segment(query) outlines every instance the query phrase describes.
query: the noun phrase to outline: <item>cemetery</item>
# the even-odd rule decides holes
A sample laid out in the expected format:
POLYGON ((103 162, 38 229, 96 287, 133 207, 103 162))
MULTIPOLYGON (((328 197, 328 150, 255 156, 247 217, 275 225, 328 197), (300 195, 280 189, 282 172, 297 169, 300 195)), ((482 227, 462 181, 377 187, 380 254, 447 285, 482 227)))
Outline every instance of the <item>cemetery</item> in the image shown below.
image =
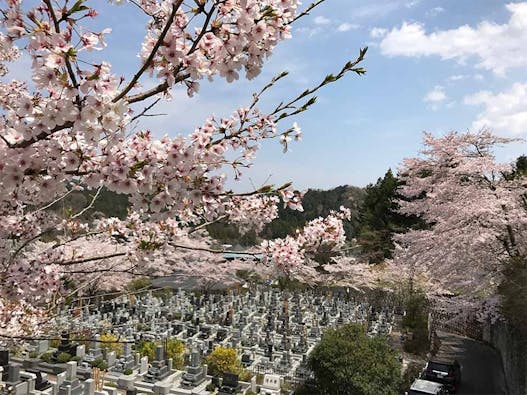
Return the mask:
POLYGON ((110 300, 91 300, 83 306, 71 306, 61 309, 52 326, 60 332, 60 342, 52 347, 53 342, 45 338, 17 341, 18 353, 9 352, 8 347, 14 343, 4 343, 0 356, 1 373, 0 394, 31 395, 41 394, 58 395, 87 395, 150 394, 163 395, 256 393, 274 395, 306 380, 312 374, 306 366, 307 357, 326 329, 352 322, 361 323, 368 329, 368 336, 386 336, 391 332, 394 321, 393 310, 375 311, 368 303, 357 300, 344 291, 283 291, 270 287, 259 286, 242 292, 228 292, 209 294, 200 294, 184 290, 157 293, 149 291, 136 295, 122 295, 110 300), (207 367, 207 358, 218 346, 235 350, 242 370, 213 375, 207 367), (167 339, 178 339, 184 346, 181 365, 167 356, 167 339), (152 360, 139 352, 141 342, 155 342, 155 352, 152 360), (109 347, 102 333, 110 333, 117 340, 109 347))

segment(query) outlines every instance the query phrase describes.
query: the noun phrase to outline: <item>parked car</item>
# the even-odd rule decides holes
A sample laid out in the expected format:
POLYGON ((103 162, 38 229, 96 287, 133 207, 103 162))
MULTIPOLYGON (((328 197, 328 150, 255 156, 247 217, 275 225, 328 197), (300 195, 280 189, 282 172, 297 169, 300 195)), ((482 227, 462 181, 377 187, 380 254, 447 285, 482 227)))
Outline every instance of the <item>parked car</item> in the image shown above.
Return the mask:
POLYGON ((453 359, 430 359, 428 362, 423 372, 422 378, 426 380, 433 381, 444 385, 450 393, 456 393, 461 381, 461 367, 458 361, 453 359))
POLYGON ((437 383, 438 382, 429 381, 421 379, 416 379, 413 383, 406 395, 444 395, 448 394, 448 392, 443 384, 437 383))

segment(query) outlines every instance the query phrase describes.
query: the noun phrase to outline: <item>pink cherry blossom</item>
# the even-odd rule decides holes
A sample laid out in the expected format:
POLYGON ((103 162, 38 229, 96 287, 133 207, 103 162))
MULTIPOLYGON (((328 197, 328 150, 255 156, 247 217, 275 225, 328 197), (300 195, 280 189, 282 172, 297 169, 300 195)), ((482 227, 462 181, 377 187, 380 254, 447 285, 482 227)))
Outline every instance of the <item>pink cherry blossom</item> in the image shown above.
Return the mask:
MULTIPOLYGON (((23 52, 32 63, 28 81, 0 81, 0 105, 3 116, 0 122, 0 218, 0 334, 42 330, 37 324, 72 292, 79 294, 90 288, 119 288, 136 276, 196 275, 234 282, 235 270, 250 268, 271 275, 293 275, 318 269, 310 260, 316 253, 341 248, 345 239, 341 221, 348 215, 343 211, 312 221, 296 235, 262 244, 253 254, 265 254, 262 264, 239 262, 228 264, 205 232, 207 224, 222 220, 237 225, 241 231, 258 230, 278 216, 278 203, 301 211, 301 195, 288 185, 277 188, 268 185, 246 193, 234 193, 225 186, 230 173, 238 180, 245 168, 250 167, 263 139, 281 139, 284 149, 302 134, 298 125, 282 128, 283 122, 314 104, 313 94, 328 81, 283 102, 270 112, 260 111, 257 105, 262 95, 287 74, 281 73, 252 98, 252 102, 222 118, 211 116, 189 134, 157 137, 157 133, 134 126, 159 101, 169 99, 173 88, 183 87, 190 97, 198 91, 200 79, 224 78, 229 82, 257 76, 276 45, 290 36, 292 22, 298 17, 298 0, 201 0, 190 5, 180 0, 139 0, 133 3, 141 17, 148 17, 136 72, 129 76, 117 76, 109 63, 92 56, 94 50, 103 55, 111 49, 104 41, 112 29, 92 30, 90 20, 98 16, 90 1, 73 2, 44 0, 30 3, 9 0, 2 7, 0 35, 0 76, 6 76, 11 63, 23 52), (102 188, 129 196, 130 208, 126 218, 85 219, 102 188), (50 210, 80 188, 93 196, 79 212, 50 210), (63 288, 66 278, 78 286, 73 292, 63 288), (149 74, 150 80, 147 89, 142 85, 149 74), (150 103, 143 111, 141 102, 150 103)), ((363 58, 365 50, 341 70, 336 80, 353 69, 363 58)))

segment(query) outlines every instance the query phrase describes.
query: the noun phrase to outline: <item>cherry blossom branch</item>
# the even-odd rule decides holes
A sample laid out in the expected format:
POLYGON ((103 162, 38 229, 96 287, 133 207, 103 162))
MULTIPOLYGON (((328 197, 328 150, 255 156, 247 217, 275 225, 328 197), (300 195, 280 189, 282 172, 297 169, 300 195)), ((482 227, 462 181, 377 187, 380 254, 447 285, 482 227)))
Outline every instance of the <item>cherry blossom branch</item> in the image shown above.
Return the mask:
POLYGON ((153 14, 150 13, 135 0, 129 0, 130 2, 142 11, 147 15, 150 17, 153 17, 153 14))
MULTIPOLYGON (((128 103, 132 103, 144 100, 150 97, 155 95, 166 91, 169 87, 168 81, 165 81, 152 88, 149 90, 142 93, 131 96, 126 99, 128 103)), ((192 54, 196 50, 199 43, 203 37, 207 32, 207 28, 212 18, 215 8, 214 4, 209 11, 210 12, 205 12, 206 16, 200 32, 197 37, 193 40, 193 44, 187 53, 187 56, 192 54)), ((181 66, 179 66, 174 72, 174 84, 185 80, 190 77, 190 73, 186 73, 178 76, 181 66)), ((201 5, 199 10, 204 11, 204 5, 201 5)))
POLYGON ((34 137, 15 143, 8 143, 9 148, 26 148, 30 146, 36 142, 44 139, 57 132, 74 126, 73 122, 68 121, 63 124, 55 126, 55 127, 48 131, 43 131, 34 137))
POLYGON ((279 104, 271 114, 271 115, 275 115, 282 111, 289 109, 296 110, 291 113, 283 113, 279 115, 277 121, 283 118, 298 114, 299 113, 306 110, 310 105, 314 104, 316 97, 312 97, 303 105, 299 108, 295 106, 295 103, 308 96, 313 94, 325 85, 335 82, 343 77, 348 72, 354 72, 359 75, 362 75, 366 73, 365 69, 361 67, 357 68, 357 65, 364 60, 368 47, 365 47, 360 50, 359 55, 354 61, 350 61, 346 63, 337 75, 329 74, 318 85, 313 88, 306 90, 286 104, 279 104))
POLYGON ((287 190, 292 185, 291 181, 277 188, 272 185, 265 185, 253 191, 247 192, 238 193, 234 193, 231 191, 220 194, 218 196, 241 197, 247 197, 259 195, 271 195, 281 191, 287 190))
POLYGON ((313 10, 316 7, 325 1, 326 0, 317 0, 309 5, 306 9, 299 14, 290 22, 288 23, 292 24, 293 23, 300 18, 305 16, 310 14, 308 13, 313 10))
POLYGON ((130 123, 133 122, 142 116, 143 116, 151 109, 157 104, 158 104, 161 99, 162 98, 157 98, 154 102, 144 108, 140 114, 136 115, 132 118, 131 117, 130 123))
MULTIPOLYGON (((354 72, 360 76, 366 73, 365 69, 361 67, 356 67, 359 63, 363 61, 368 48, 366 47, 360 50, 359 55, 354 61, 347 62, 342 68, 337 75, 329 74, 319 84, 313 88, 307 89, 285 104, 282 101, 268 116, 276 116, 275 123, 285 118, 293 116, 308 109, 316 100, 316 96, 312 96, 302 105, 296 104, 301 100, 315 93, 324 86, 337 81, 343 77, 348 72, 354 72), (288 113, 287 110, 294 110, 288 113)), ((240 122, 240 126, 237 131, 221 137, 211 142, 210 145, 217 145, 224 141, 238 137, 247 129, 244 126, 247 120, 247 116, 240 122)), ((287 75, 287 72, 283 72, 276 76, 257 94, 253 95, 252 109, 260 99, 260 95, 272 86, 278 81, 287 75)), ((290 129, 284 133, 292 132, 290 129)))
MULTIPOLYGON (((87 287, 91 284, 97 281, 105 275, 105 272, 103 272, 98 274, 98 276, 96 276, 86 281, 81 285, 77 287, 73 291, 57 300, 54 300, 52 304, 47 308, 47 312, 49 315, 49 312, 53 311, 55 308, 59 306, 59 300, 63 301, 79 292, 83 289, 87 287)), ((114 267, 118 264, 116 263, 111 267, 114 267)))
POLYGON ((100 186, 97 190, 95 194, 90 202, 88 206, 87 206, 79 212, 70 218, 73 219, 77 218, 81 216, 86 212, 92 208, 95 202, 99 196, 103 188, 103 186, 100 186))
POLYGON ((83 274, 106 273, 115 273, 128 274, 132 275, 149 277, 149 275, 144 273, 140 273, 136 272, 132 269, 124 269, 104 268, 95 268, 97 269, 81 270, 73 270, 65 272, 65 274, 71 275, 72 274, 83 274))
POLYGON ((65 240, 59 243, 54 244, 52 247, 54 249, 64 246, 68 245, 68 244, 80 239, 89 237, 99 235, 103 233, 102 231, 92 231, 90 232, 82 233, 74 235, 69 237, 65 240))
POLYGON ((216 220, 206 222, 195 227, 191 229, 188 233, 191 234, 204 228, 215 223, 219 222, 228 217, 227 215, 222 215, 215 219, 216 220))
POLYGON ((50 208, 54 205, 61 201, 71 194, 71 193, 75 192, 75 188, 73 188, 67 191, 67 192, 51 202, 40 208, 34 211, 37 212, 44 211, 50 208))
MULTIPOLYGON (((136 290, 131 291, 127 290, 110 292, 106 292, 97 294, 97 296, 101 298, 105 298, 111 296, 118 296, 127 295, 129 296, 139 294, 144 292, 152 288, 152 287, 153 286, 149 285, 136 290)), ((80 302, 84 300, 89 300, 93 298, 92 296, 80 296, 75 299, 73 299, 73 302, 80 302)), ((89 304, 87 305, 83 305, 86 306, 93 306, 96 304, 89 304)), ((68 297, 67 295, 68 298, 73 295, 71 293, 68 297)), ((167 277, 172 275, 168 275, 164 277, 167 277)), ((159 289, 164 289, 165 287, 161 288, 159 289)), ((158 277, 162 277, 164 276, 160 276, 158 277)))
MULTIPOLYGON (((30 238, 20 245, 11 255, 9 260, 9 264, 12 264, 20 252, 32 242, 38 239, 44 235, 54 230, 56 228, 47 228, 34 236, 30 238)), ((7 267, 9 266, 8 264, 7 267)))
POLYGON ((93 261, 104 260, 112 258, 126 256, 127 252, 118 252, 116 253, 115 253, 99 256, 84 258, 76 260, 65 261, 59 262, 53 262, 53 264, 61 266, 70 266, 89 262, 93 261))
MULTIPOLYGON (((55 13, 55 12, 50 0, 43 0, 43 1, 46 5, 53 21, 56 33, 60 33, 60 25, 55 13)), ((76 79, 75 74, 71 65, 68 54, 65 54, 65 62, 68 73, 74 87, 78 87, 78 84, 76 79)))
POLYGON ((150 65, 168 32, 174 20, 174 18, 179 8, 183 2, 183 0, 177 0, 172 6, 172 10, 168 17, 164 28, 158 38, 148 57, 145 61, 143 65, 126 86, 113 100, 114 103, 118 102, 121 99, 133 88, 139 79, 142 75, 150 66, 150 65))
MULTIPOLYGON (((232 253, 232 251, 230 251, 222 249, 213 249, 202 247, 183 245, 175 243, 169 243, 169 245, 175 248, 190 250, 201 251, 217 254, 221 254, 232 253)), ((236 253, 253 256, 256 257, 260 256, 264 253, 261 251, 252 252, 246 251, 236 251, 236 253)))

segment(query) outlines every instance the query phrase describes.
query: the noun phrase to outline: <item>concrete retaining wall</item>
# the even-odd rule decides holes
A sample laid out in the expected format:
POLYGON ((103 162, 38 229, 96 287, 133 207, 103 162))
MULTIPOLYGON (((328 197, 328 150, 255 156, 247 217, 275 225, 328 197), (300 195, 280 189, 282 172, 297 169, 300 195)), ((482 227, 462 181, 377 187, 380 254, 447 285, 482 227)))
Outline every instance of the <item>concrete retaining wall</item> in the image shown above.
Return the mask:
POLYGON ((483 332, 483 340, 489 343, 500 352, 502 358, 509 395, 527 395, 527 339, 523 338, 517 330, 507 323, 503 322, 498 322, 491 324, 487 324, 483 332))

